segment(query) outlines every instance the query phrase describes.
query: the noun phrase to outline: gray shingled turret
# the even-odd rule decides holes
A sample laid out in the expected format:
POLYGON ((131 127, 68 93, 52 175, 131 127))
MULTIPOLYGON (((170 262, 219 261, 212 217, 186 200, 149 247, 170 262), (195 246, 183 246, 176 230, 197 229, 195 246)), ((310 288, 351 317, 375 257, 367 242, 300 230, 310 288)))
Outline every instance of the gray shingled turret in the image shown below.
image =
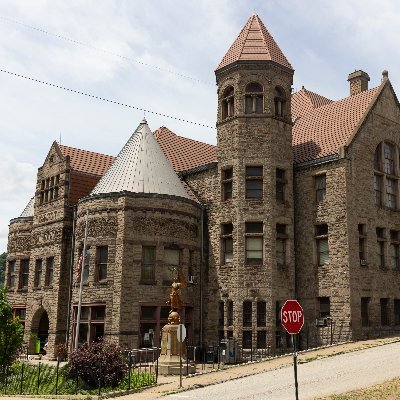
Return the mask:
POLYGON ((21 214, 20 217, 33 217, 34 215, 34 201, 35 199, 36 198, 32 197, 27 205, 21 214))
POLYGON ((144 118, 140 124, 116 158, 92 191, 91 195, 123 192, 163 194, 190 198, 182 183, 176 174, 148 126, 147 122, 144 118))

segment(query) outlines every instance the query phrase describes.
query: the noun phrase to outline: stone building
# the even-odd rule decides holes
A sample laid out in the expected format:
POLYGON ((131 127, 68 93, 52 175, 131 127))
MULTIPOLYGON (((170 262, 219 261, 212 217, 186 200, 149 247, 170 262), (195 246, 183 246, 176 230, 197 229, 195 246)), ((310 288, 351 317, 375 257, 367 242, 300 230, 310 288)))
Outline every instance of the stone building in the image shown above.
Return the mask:
POLYGON ((400 330, 400 204, 399 200, 400 122, 399 103, 385 70, 378 86, 368 90, 369 75, 361 70, 349 74, 350 95, 335 102, 305 88, 292 93, 294 69, 257 15, 252 15, 216 69, 218 103, 217 118, 217 147, 176 135, 164 126, 152 133, 143 120, 116 158, 53 143, 43 166, 39 168, 35 194, 21 216, 10 221, 8 249, 7 280, 10 301, 25 327, 25 339, 33 352, 35 333, 43 342, 48 338, 50 354, 57 343, 74 343, 80 278, 83 284, 81 321, 78 337, 81 343, 104 335, 124 347, 159 345, 160 330, 166 322, 169 309, 165 303, 173 276, 179 271, 188 281, 183 292, 184 306, 181 313, 192 344, 217 343, 222 337, 232 337, 244 348, 280 350, 290 345, 280 325, 280 309, 286 299, 297 298, 304 308, 306 322, 301 341, 318 343, 328 334, 334 341, 386 335, 400 330), (84 247, 86 226, 87 256, 79 279, 75 271, 84 247))

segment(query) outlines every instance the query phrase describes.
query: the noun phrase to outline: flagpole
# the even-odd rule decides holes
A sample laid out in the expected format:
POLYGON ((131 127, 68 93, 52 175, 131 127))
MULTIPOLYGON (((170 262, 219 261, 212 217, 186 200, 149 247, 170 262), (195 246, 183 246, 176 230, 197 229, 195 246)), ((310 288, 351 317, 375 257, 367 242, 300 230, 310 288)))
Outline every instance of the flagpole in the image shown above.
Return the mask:
POLYGON ((85 232, 84 241, 83 256, 82 265, 80 274, 80 278, 79 297, 77 315, 75 337, 75 343, 74 347, 75 351, 78 347, 79 331, 80 326, 81 310, 82 297, 83 285, 83 275, 85 266, 86 258, 86 246, 87 242, 88 220, 88 210, 86 211, 85 226, 85 232))

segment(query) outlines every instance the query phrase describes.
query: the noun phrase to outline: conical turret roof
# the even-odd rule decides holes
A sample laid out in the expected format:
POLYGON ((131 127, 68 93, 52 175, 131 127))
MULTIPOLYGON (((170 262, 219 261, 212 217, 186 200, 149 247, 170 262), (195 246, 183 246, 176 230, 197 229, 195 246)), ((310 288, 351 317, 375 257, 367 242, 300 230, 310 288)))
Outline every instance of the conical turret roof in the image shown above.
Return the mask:
POLYGON ((249 19, 244 27, 216 69, 218 70, 236 61, 272 61, 285 67, 291 70, 294 70, 283 53, 257 14, 253 14, 249 19))
POLYGON ((146 120, 143 120, 120 152, 117 157, 94 188, 90 195, 124 192, 163 194, 190 198, 179 179, 148 126, 146 120))

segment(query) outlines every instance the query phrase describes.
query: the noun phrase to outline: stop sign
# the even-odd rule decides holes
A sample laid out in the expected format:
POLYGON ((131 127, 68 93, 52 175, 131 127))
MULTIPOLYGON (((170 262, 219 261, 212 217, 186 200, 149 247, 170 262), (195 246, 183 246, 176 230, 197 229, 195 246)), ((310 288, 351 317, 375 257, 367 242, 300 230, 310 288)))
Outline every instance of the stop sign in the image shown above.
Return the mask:
POLYGON ((299 303, 295 300, 287 300, 283 306, 281 310, 281 322, 283 326, 289 334, 298 334, 303 326, 304 322, 304 315, 303 310, 299 303))

